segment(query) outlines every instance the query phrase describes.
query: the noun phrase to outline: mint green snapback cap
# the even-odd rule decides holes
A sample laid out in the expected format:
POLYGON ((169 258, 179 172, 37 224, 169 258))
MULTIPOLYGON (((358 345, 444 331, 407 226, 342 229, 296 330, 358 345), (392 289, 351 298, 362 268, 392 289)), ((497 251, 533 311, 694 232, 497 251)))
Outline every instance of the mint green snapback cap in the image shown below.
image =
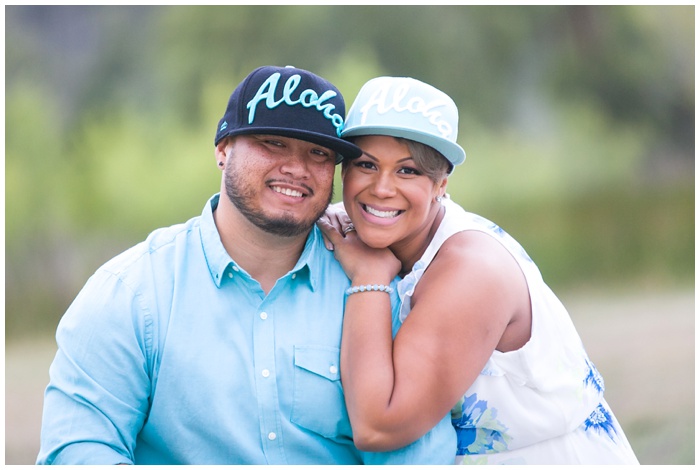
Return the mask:
POLYGON ((378 77, 367 82, 360 90, 347 115, 345 126, 341 134, 342 138, 367 135, 384 135, 409 139, 428 145, 438 151, 455 167, 465 161, 465 150, 457 143, 458 123, 458 110, 456 104, 448 95, 434 87, 418 80, 407 77, 378 77))

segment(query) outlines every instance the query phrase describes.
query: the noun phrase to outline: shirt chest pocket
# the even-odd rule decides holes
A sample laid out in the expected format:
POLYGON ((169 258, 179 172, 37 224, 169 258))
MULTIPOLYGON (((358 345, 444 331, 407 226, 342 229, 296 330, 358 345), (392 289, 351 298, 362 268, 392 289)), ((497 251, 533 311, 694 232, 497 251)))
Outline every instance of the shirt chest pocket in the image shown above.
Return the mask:
POLYGON ((340 358, 340 348, 317 346, 295 346, 294 355, 294 382, 293 403, 291 415, 291 421, 300 426, 328 438, 351 438, 351 431, 340 380, 339 362, 340 358))

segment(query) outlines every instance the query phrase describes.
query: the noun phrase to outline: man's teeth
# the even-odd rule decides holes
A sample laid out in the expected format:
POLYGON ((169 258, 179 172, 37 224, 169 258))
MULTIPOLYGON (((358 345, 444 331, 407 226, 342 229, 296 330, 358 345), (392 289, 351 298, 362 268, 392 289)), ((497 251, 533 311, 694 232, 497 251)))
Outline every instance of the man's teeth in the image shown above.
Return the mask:
POLYGON ((391 218, 395 217, 399 214, 399 210, 391 211, 380 211, 372 208, 368 206, 365 206, 365 210, 369 213, 375 216, 383 218, 391 218))
POLYGON ((273 186, 272 190, 285 195, 295 197, 302 197, 303 195, 301 192, 296 190, 285 188, 273 186))

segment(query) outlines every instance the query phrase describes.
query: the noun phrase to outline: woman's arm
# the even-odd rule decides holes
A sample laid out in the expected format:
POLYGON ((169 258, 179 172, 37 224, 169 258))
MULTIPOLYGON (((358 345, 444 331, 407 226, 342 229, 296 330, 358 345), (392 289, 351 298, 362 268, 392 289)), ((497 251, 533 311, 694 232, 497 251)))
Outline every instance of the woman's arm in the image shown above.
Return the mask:
MULTIPOLYGON (((385 451, 407 445, 422 436, 444 417, 476 378, 495 349, 511 350, 521 347, 529 337, 529 298, 523 274, 507 250, 489 236, 478 232, 462 232, 449 238, 424 274, 415 291, 411 312, 392 343, 390 298, 383 292, 368 292, 350 295, 347 299, 341 350, 341 375, 356 446, 362 450, 385 451)), ((336 233, 329 237, 336 247, 335 252, 354 284, 373 284, 387 281, 376 277, 378 273, 387 273, 373 261, 364 257, 370 253, 356 247, 361 243, 356 236, 343 237, 336 233)))

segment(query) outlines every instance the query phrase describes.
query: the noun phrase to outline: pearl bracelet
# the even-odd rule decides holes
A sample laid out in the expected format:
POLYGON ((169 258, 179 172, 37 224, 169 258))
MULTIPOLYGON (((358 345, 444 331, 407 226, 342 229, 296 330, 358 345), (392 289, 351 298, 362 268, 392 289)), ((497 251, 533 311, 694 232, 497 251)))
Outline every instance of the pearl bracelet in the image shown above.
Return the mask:
POLYGON ((389 294, 393 293, 394 289, 389 286, 381 284, 375 284, 373 285, 368 285, 352 286, 346 290, 346 294, 349 295, 360 292, 364 292, 375 291, 385 292, 389 294))

